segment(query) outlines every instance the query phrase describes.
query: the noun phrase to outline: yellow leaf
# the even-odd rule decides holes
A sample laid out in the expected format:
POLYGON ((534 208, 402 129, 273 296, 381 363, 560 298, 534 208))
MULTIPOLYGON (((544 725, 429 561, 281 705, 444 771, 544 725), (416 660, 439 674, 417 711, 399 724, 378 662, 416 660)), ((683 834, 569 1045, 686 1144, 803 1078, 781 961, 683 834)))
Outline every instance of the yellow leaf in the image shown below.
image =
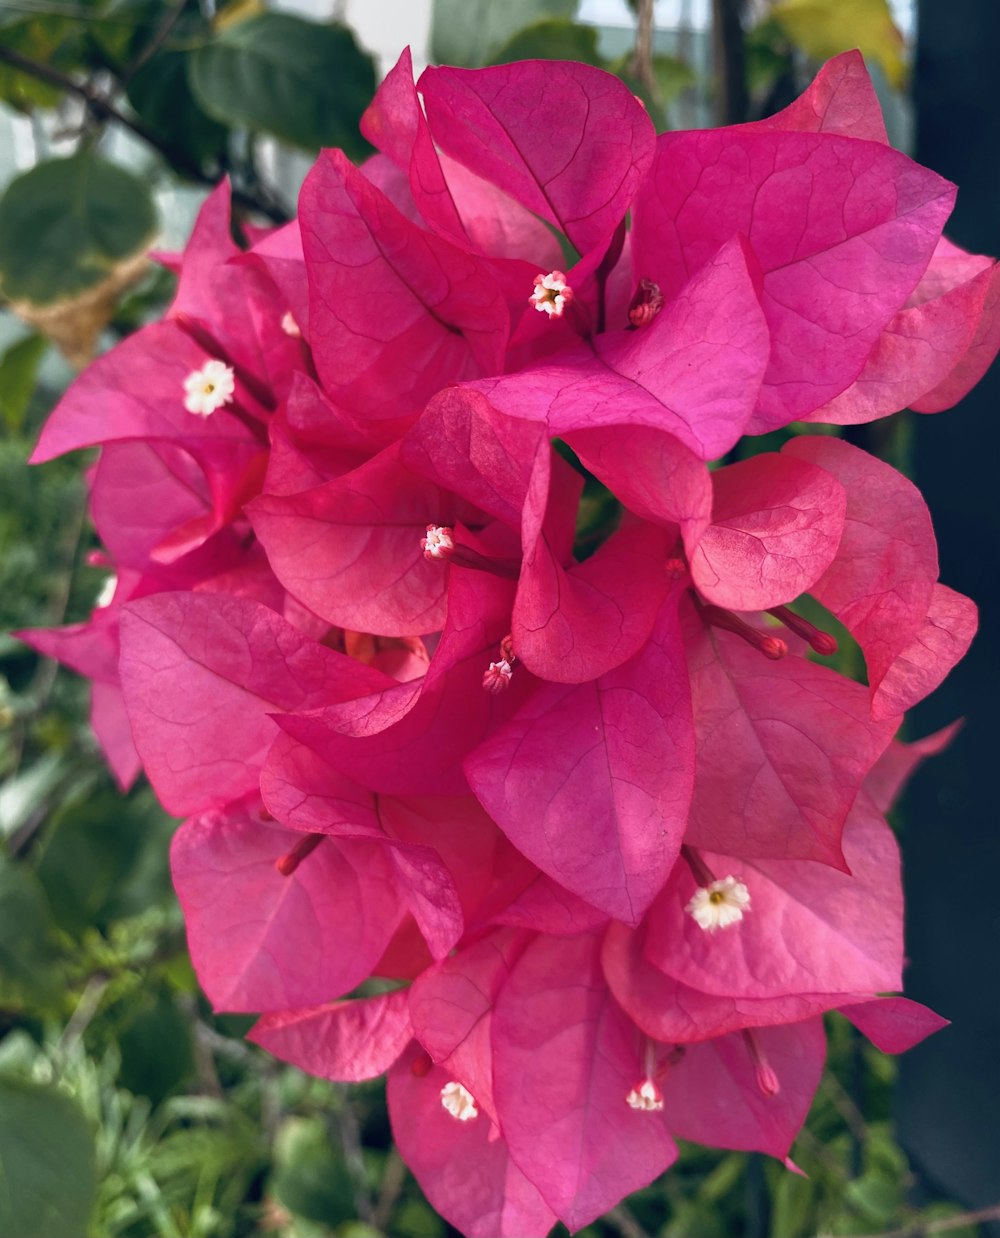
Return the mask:
POLYGON ((219 10, 213 22, 213 27, 217 32, 239 24, 266 11, 266 7, 262 0, 233 0, 219 10))
POLYGON ((779 0, 771 12, 788 38, 814 59, 825 60, 846 50, 857 47, 864 56, 880 64, 893 88, 901 89, 905 82, 906 70, 903 54, 905 40, 892 19, 887 0, 779 0))

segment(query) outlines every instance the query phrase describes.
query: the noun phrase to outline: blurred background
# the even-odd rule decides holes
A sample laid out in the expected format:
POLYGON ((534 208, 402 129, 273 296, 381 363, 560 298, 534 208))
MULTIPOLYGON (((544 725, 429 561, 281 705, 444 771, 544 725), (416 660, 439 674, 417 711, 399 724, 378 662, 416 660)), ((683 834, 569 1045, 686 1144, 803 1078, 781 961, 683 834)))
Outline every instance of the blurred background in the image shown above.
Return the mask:
MULTIPOLYGON (((455 1232, 434 1214, 392 1148, 381 1085, 345 1087, 309 1078, 242 1041, 252 1018, 215 1016, 197 989, 166 857, 173 826, 142 782, 123 794, 105 770, 89 731, 86 683, 15 641, 12 630, 85 621, 106 584, 85 510, 85 455, 29 470, 23 464, 58 394, 89 359, 165 309, 174 277, 145 259, 148 248, 179 249, 209 187, 230 175, 239 218, 262 224, 291 217, 300 183, 320 146, 341 146, 357 160, 369 153, 356 125, 380 78, 410 43, 417 71, 431 61, 476 66, 530 57, 583 59, 624 77, 661 129, 741 122, 780 110, 830 55, 858 46, 869 62, 894 143, 962 186, 949 237, 974 252, 1000 251, 999 6, 995 0, 410 0, 0 0, 0 1223, 0 1238, 438 1238, 455 1232)), ((687 1147, 668 1176, 583 1232, 590 1238, 806 1238, 817 1235, 995 1235, 1000 1233, 1000 909, 994 890, 1000 857, 995 800, 996 722, 998 376, 995 370, 955 413, 851 428, 850 437, 915 477, 936 517, 944 581, 980 601, 984 628, 968 659, 907 725, 911 739, 964 715, 967 724, 952 748, 922 770, 894 822, 903 836, 908 894, 909 994, 953 1019, 952 1027, 896 1063, 831 1021, 831 1063, 793 1157, 810 1176, 801 1178, 760 1157, 687 1147)))

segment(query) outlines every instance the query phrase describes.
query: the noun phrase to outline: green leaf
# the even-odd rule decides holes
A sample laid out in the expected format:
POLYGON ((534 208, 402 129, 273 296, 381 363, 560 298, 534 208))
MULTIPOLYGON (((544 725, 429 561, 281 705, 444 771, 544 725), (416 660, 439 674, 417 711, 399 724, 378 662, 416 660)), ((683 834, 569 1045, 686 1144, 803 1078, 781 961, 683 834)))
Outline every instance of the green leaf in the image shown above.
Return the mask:
POLYGON ((117 166, 88 153, 44 162, 12 181, 0 202, 0 285, 8 298, 46 305, 69 298, 108 279, 117 266, 146 248, 156 228, 156 217, 149 188, 141 179, 117 166))
POLYGON ((165 51, 154 56, 136 72, 127 90, 129 100, 138 115, 152 132, 168 143, 188 154, 199 164, 224 150, 228 134, 226 127, 211 117, 200 107, 191 90, 188 78, 188 53, 165 51))
POLYGON ((784 1172, 778 1181, 772 1195, 772 1207, 771 1230, 772 1238, 797 1238, 811 1229, 813 1203, 817 1188, 813 1180, 790 1172, 784 1172))
POLYGON ((284 13, 265 13, 225 28, 189 59, 189 79, 195 97, 205 112, 224 124, 267 132, 312 152, 323 146, 341 146, 349 156, 362 156, 370 149, 358 133, 358 121, 376 89, 373 60, 360 50, 350 30, 338 24, 318 25, 284 13))
POLYGON ((157 1104, 193 1075, 195 1063, 191 1023, 164 989, 159 988, 152 994, 147 991, 131 1011, 119 1034, 119 1047, 121 1055, 120 1084, 134 1094, 146 1096, 157 1104))
POLYGON ((0 361, 0 418, 9 433, 18 434, 23 431, 25 419, 36 384, 39 365, 48 347, 48 341, 39 334, 30 334, 7 349, 0 361))
POLYGON ((71 933, 81 933, 89 924, 104 929, 112 921, 167 899, 170 887, 166 857, 172 825, 148 794, 138 792, 125 799, 109 787, 74 797, 61 807, 36 870, 61 928, 71 933))
POLYGON ((51 942, 54 928, 49 906, 33 872, 22 863, 17 863, 0 856, 0 995, 10 996, 10 991, 46 994, 54 988, 55 980, 52 970, 57 954, 51 942))
POLYGON ((606 69, 607 63, 597 50, 597 30, 591 26, 586 26, 561 18, 550 18, 535 23, 521 30, 492 54, 489 63, 501 64, 528 59, 560 59, 578 61, 606 69))
POLYGON ((0 834, 8 838, 28 822, 35 813, 44 814, 46 802, 66 776, 69 767, 60 753, 48 752, 0 785, 0 834))
POLYGON ((93 1135, 79 1107, 65 1095, 51 1088, 6 1077, 0 1078, 0 1234, 54 1238, 84 1238, 94 1203, 97 1189, 93 1135))
POLYGON ((275 1144, 275 1169, 271 1184, 276 1196, 287 1208, 303 1217, 333 1225, 357 1216, 353 1185, 342 1155, 331 1142, 330 1132, 319 1118, 288 1118, 278 1133, 275 1144))
POLYGON ((575 16, 579 0, 504 0, 503 4, 494 0, 434 0, 431 42, 431 57, 435 62, 469 67, 479 67, 488 63, 493 55, 523 29, 545 18, 569 19, 575 16))
MULTIPOLYGON (((16 15, 4 18, 0 30, 0 42, 6 48, 20 53, 29 59, 63 71, 75 68, 80 58, 80 26, 63 16, 46 14, 28 17, 16 15)), ((64 95, 64 91, 4 63, 0 67, 0 99, 21 111, 29 112, 36 107, 53 108, 64 95)))
POLYGON ((903 1203, 903 1187, 900 1179, 869 1171, 861 1177, 848 1183, 844 1190, 845 1202, 864 1213, 871 1223, 881 1226, 888 1225, 903 1203))

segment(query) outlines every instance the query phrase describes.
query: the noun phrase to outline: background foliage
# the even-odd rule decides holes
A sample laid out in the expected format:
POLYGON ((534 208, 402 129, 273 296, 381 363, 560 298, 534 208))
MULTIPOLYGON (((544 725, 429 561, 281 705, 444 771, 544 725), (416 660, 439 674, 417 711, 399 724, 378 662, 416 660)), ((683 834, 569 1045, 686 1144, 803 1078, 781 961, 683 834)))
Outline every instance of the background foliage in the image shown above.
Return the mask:
MULTIPOLYGON (((454 1232, 431 1211, 393 1149, 380 1085, 346 1088, 306 1077, 241 1040, 251 1019, 214 1015, 197 988, 169 880, 167 850, 173 827, 144 784, 122 797, 104 771, 86 726, 84 684, 4 634, 0 647, 0 1238, 233 1238, 243 1235, 433 1238, 454 1232)), ((359 160, 368 152, 356 124, 376 85, 376 64, 344 24, 313 23, 255 1, 135 0, 25 1, 0 13, 0 98, 7 113, 28 117, 47 157, 9 181, 0 200, 0 421, 0 631, 86 619, 104 581, 84 511, 83 457, 23 468, 40 424, 74 371, 99 350, 163 311, 173 278, 143 257, 161 227, 156 201, 179 186, 207 186, 229 174, 243 222, 277 222, 291 215, 292 194, 273 176, 287 146, 307 153, 335 144, 359 160)), ((946 1203, 913 1206, 913 1177, 890 1127, 894 1063, 863 1045, 845 1023, 831 1024, 830 1066, 794 1156, 809 1178, 757 1157, 686 1147, 672 1172, 584 1233, 693 1238, 948 1232, 966 1238, 979 1232, 946 1203)), ((618 73, 642 96, 657 125, 743 119, 773 111, 791 98, 815 60, 859 44, 893 89, 905 87, 905 48, 884 0, 774 0, 733 40, 732 0, 715 0, 716 19, 730 26, 710 65, 675 38, 667 51, 650 25, 651 4, 637 0, 637 30, 623 50, 578 18, 575 0, 435 0, 431 57, 472 67, 531 56, 580 58, 618 73)), ((905 462, 905 439, 895 436, 881 451, 905 462)))

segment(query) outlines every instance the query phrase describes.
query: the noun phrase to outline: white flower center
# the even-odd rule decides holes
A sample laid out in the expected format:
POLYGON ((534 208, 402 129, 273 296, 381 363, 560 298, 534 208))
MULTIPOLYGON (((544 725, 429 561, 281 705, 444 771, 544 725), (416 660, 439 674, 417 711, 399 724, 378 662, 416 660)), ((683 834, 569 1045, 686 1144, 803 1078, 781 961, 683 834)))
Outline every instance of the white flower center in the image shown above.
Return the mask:
POLYGON ((116 574, 111 574, 106 577, 94 604, 94 609, 102 609, 108 607, 113 600, 117 589, 118 582, 118 578, 116 574))
POLYGON ((505 690, 511 681, 513 668, 506 658, 502 658, 498 661, 491 662, 483 677, 483 687, 488 691, 494 694, 498 694, 505 690))
POLYGON ((186 410, 193 414, 206 417, 232 401, 235 389, 235 380, 233 368, 218 360, 214 359, 208 361, 198 370, 192 372, 185 378, 183 386, 185 394, 184 405, 186 410))
POLYGON ((553 271, 545 275, 539 273, 534 280, 534 289, 529 300, 536 310, 557 318, 562 316, 566 308, 573 301, 573 291, 567 284, 565 274, 560 271, 553 271))
POLYGON ((728 927, 742 920, 745 912, 750 909, 750 894, 746 885, 733 876, 729 875, 697 890, 686 906, 686 910, 703 930, 711 932, 728 927))
POLYGON ((281 320, 281 330, 290 337, 297 338, 301 336, 301 330, 296 320, 290 311, 286 311, 281 320))
POLYGON ((652 1079, 646 1078, 636 1087, 631 1090, 626 1097, 626 1103, 634 1110, 649 1112, 661 1111, 664 1106, 662 1094, 658 1086, 652 1079))
POLYGON ((473 1120, 478 1116, 478 1110, 474 1097, 462 1084, 456 1081, 449 1081, 441 1090, 441 1102, 444 1109, 453 1117, 462 1122, 473 1120))
POLYGON ((449 558, 454 549, 454 543, 453 532, 449 527, 432 525, 427 526, 425 535, 421 540, 421 548, 426 559, 440 560, 449 558))

